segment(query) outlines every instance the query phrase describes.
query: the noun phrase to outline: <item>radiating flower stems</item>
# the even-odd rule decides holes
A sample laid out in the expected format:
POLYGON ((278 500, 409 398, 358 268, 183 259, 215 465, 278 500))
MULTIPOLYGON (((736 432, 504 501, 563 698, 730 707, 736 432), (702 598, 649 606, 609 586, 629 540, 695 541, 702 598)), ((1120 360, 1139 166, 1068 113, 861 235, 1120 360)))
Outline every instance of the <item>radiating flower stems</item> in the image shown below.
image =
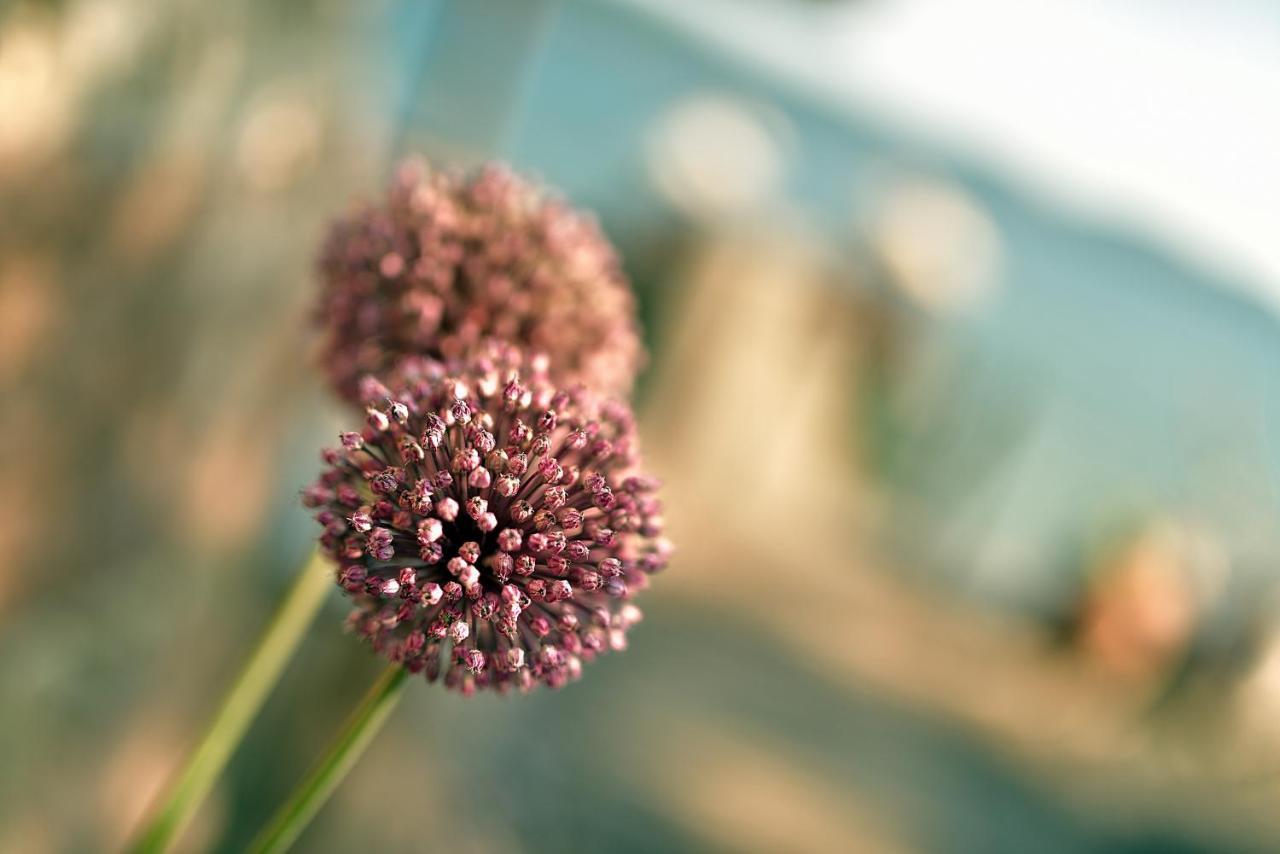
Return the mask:
POLYGON ((147 824, 138 834, 129 850, 138 854, 169 851, 204 800, 301 641, 333 584, 332 563, 317 550, 303 567, 236 681, 230 689, 202 740, 151 815, 147 824))
POLYGON ((288 801, 279 808, 268 825, 248 849, 257 854, 270 854, 287 851, 325 803, 376 734, 402 694, 408 672, 399 665, 391 665, 371 687, 323 757, 295 789, 288 801))

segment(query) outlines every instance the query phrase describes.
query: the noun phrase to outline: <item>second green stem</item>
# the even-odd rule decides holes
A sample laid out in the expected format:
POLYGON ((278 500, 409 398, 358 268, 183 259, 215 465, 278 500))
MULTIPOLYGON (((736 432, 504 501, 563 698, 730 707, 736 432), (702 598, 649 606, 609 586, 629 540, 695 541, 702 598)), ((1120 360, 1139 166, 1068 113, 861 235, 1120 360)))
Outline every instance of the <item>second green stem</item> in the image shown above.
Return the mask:
POLYGON ((375 682, 320 761, 294 791, 287 802, 278 810, 267 827, 254 842, 250 850, 264 854, 287 851, 349 771, 396 704, 404 687, 407 671, 398 665, 393 665, 375 682))

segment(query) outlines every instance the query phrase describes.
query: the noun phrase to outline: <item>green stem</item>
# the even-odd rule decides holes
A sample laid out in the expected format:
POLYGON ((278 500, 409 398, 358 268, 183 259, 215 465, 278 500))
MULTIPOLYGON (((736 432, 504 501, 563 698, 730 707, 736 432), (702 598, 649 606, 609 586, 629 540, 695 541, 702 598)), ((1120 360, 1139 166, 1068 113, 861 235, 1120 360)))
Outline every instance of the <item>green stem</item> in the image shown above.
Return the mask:
POLYGON ((332 584, 331 564, 317 550, 302 569, 248 661, 227 695, 199 745, 191 755, 162 802, 154 810, 147 825, 140 831, 129 850, 135 854, 150 854, 168 851, 176 841, 207 795, 311 624, 332 584))
POLYGON ((391 665, 371 687, 323 757, 296 788, 286 803, 278 809, 267 828, 258 836, 249 850, 258 854, 271 854, 288 850, 353 766, 396 704, 404 687, 407 671, 398 665, 391 665))

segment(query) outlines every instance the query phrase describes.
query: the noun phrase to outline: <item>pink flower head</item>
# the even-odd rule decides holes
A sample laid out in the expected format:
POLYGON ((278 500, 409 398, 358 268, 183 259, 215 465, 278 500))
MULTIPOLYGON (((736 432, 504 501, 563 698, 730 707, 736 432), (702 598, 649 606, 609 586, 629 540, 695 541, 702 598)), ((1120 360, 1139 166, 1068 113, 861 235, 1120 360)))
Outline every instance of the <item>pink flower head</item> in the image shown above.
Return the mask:
POLYGON ((466 693, 482 688, 526 690, 540 682, 556 688, 577 676, 583 663, 608 650, 624 648, 626 630, 641 617, 629 598, 665 565, 671 548, 662 537, 661 509, 654 480, 638 475, 638 452, 633 417, 627 405, 602 398, 582 385, 559 389, 535 365, 527 367, 515 348, 490 342, 445 376, 442 368, 399 387, 380 409, 388 418, 367 420, 358 441, 325 452, 326 469, 305 495, 325 529, 320 543, 339 565, 338 582, 356 604, 350 623, 382 655, 466 693), (468 472, 487 471, 481 487, 468 472), (402 420, 390 412, 399 404, 407 414, 402 420), (594 438, 591 442, 574 441, 580 433, 594 438))
POLYGON ((567 385, 582 383, 607 395, 626 395, 644 359, 632 294, 614 252, 594 221, 502 166, 490 165, 471 175, 435 170, 416 159, 401 164, 383 205, 361 207, 333 225, 322 252, 320 267, 324 286, 317 316, 324 332, 323 364, 336 391, 350 401, 376 396, 377 386, 360 388, 363 375, 383 378, 405 358, 451 361, 466 357, 484 338, 499 338, 547 361, 554 381, 567 385))

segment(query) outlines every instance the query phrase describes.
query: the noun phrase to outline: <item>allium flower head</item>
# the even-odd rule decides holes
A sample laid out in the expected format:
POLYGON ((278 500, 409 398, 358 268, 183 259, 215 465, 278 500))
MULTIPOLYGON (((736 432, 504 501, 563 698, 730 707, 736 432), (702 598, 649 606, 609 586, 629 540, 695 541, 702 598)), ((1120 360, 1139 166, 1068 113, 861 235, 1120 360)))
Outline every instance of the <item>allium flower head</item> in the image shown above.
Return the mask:
POLYGON ((326 336, 323 359, 332 383, 344 398, 356 400, 358 379, 365 374, 383 376, 406 355, 456 361, 485 339, 496 338, 549 358, 552 380, 567 384, 582 383, 605 394, 626 395, 643 360, 632 293, 612 248, 593 221, 502 166, 491 165, 470 176, 430 169, 419 160, 402 163, 382 206, 364 206, 333 226, 322 252, 321 265, 324 287, 318 315, 326 336))
POLYGON ((633 415, 625 404, 603 399, 581 385, 560 390, 509 346, 487 346, 454 371, 432 361, 393 394, 373 380, 364 384, 365 393, 383 392, 381 404, 370 406, 362 430, 340 434, 341 447, 324 451, 325 470, 303 497, 324 529, 321 544, 336 561, 338 582, 356 603, 349 624, 391 660, 469 694, 477 688, 528 689, 539 681, 555 688, 578 676, 583 662, 625 646, 627 629, 641 617, 630 599, 666 562, 671 547, 662 536, 662 518, 654 481, 638 473, 633 415))

